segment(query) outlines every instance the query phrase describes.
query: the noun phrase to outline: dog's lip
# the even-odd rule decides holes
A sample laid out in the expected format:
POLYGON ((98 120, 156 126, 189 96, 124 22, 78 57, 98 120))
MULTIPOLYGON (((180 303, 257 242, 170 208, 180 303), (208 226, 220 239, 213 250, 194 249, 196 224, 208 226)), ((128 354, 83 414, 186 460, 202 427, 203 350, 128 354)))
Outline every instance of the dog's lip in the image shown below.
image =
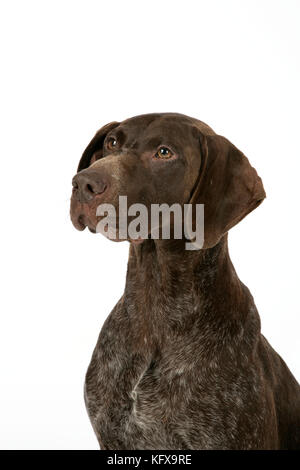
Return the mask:
POLYGON ((81 215, 80 216, 76 218, 72 218, 72 222, 74 226, 77 230, 81 231, 85 230, 86 226, 86 225, 81 215))
MULTIPOLYGON (((76 216, 71 217, 73 224, 77 230, 82 231, 84 231, 86 227, 88 227, 89 231, 94 234, 98 233, 94 225, 86 214, 82 213, 80 213, 76 218, 76 216)), ((135 245, 140 245, 145 240, 139 236, 137 239, 127 238, 127 240, 135 245)), ((108 238, 112 241, 120 242, 121 241, 126 241, 126 239, 122 239, 106 237, 108 238)), ((107 226, 105 226, 103 231, 107 232, 107 226)))
MULTIPOLYGON (((84 231, 86 227, 87 227, 90 232, 94 234, 98 233, 97 232, 94 227, 93 228, 90 224, 86 223, 84 216, 80 215, 77 220, 73 222, 74 225, 76 229, 80 231, 84 231)), ((144 242, 144 238, 132 239, 130 238, 127 240, 135 245, 139 245, 144 242)), ((121 239, 123 240, 117 239, 112 239, 108 237, 111 241, 115 241, 118 242, 122 241, 126 241, 126 239, 121 239)))
POLYGON ((86 217, 82 214, 80 214, 77 218, 73 218, 72 222, 76 229, 80 231, 84 231, 86 228, 87 227, 91 233, 96 233, 96 231, 94 227, 90 225, 90 224, 86 219, 86 217))

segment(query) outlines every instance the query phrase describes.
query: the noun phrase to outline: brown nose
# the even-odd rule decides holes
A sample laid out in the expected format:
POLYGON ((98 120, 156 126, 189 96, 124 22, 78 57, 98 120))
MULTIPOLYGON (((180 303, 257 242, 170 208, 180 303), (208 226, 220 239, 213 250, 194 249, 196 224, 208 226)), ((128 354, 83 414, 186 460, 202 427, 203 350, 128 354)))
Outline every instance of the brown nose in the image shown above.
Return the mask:
POLYGON ((91 172, 90 170, 83 170, 74 176, 72 182, 74 195, 80 202, 85 203, 92 200, 95 196, 104 193, 107 187, 107 184, 99 174, 95 172, 91 172))

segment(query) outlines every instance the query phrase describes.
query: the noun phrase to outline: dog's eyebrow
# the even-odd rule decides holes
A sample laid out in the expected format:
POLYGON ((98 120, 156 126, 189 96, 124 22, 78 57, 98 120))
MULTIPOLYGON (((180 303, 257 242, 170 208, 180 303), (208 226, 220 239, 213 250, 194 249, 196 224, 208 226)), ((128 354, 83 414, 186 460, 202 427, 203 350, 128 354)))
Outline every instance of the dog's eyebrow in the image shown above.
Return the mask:
POLYGON ((161 137, 153 137, 150 139, 146 140, 146 142, 145 142, 147 147, 157 147, 157 146, 162 144, 163 140, 163 138, 161 137))
POLYGON ((163 145, 170 148, 177 153, 181 152, 180 151, 177 146, 173 141, 166 136, 161 136, 153 137, 148 140, 146 140, 144 145, 147 150, 151 150, 163 145))

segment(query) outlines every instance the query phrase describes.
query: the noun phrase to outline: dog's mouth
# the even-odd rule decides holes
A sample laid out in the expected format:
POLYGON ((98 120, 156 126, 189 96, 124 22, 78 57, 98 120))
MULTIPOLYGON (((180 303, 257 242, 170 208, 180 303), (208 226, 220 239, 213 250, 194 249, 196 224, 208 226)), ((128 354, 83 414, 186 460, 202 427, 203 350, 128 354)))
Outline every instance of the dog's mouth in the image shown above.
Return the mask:
POLYGON ((97 220, 96 216, 97 215, 93 216, 93 210, 86 204, 80 203, 72 197, 71 202, 70 214, 72 223, 77 230, 83 231, 87 226, 91 232, 96 233, 97 220))
POLYGON ((105 217, 103 216, 97 216, 96 213, 97 207, 97 203, 88 204, 86 203, 79 203, 76 199, 72 197, 71 200, 71 205, 70 212, 71 220, 75 228, 80 231, 84 231, 87 227, 92 234, 100 233, 110 240, 118 242, 125 241, 129 241, 136 245, 140 244, 145 240, 141 238, 133 239, 129 237, 121 238, 119 233, 120 229, 118 225, 118 219, 112 220, 113 224, 115 227, 115 231, 116 232, 112 233, 108 225, 104 225, 100 230, 98 223, 105 217))
POLYGON ((89 223, 86 219, 85 215, 81 213, 75 223, 73 223, 76 228, 81 231, 85 230, 85 228, 88 228, 90 232, 95 233, 96 233, 96 229, 91 225, 89 223))

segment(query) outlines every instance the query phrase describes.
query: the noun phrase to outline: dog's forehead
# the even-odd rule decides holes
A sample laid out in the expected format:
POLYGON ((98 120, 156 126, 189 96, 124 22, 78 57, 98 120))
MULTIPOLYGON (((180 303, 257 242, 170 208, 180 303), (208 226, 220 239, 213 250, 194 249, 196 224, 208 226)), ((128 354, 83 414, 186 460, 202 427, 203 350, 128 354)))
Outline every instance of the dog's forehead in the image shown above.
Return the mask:
POLYGON ((122 122, 115 131, 116 134, 124 135, 127 144, 133 143, 154 142, 157 138, 158 143, 165 141, 165 143, 170 142, 185 143, 191 136, 191 131, 192 129, 191 122, 183 116, 174 114, 150 114, 133 117, 122 122))
POLYGON ((203 122, 191 117, 177 113, 153 113, 132 117, 121 122, 116 130, 118 132, 124 133, 128 139, 142 140, 152 138, 159 137, 183 142, 190 137, 193 131, 196 128, 204 134, 209 134, 214 133, 212 129, 203 122))

